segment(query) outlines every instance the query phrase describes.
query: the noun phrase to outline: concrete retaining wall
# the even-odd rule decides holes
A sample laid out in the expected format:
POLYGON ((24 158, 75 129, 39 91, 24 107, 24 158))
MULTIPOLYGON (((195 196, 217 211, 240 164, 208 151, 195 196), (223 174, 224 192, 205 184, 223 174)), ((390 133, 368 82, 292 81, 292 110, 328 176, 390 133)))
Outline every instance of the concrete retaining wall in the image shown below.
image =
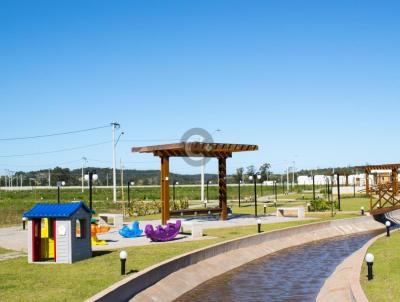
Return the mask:
POLYGON ((354 219, 348 219, 316 223, 253 235, 218 244, 182 255, 148 268, 121 281, 94 296, 86 301, 126 301, 135 296, 133 300, 142 301, 171 301, 204 282, 250 261, 280 250, 318 240, 384 228, 381 223, 374 221, 372 217, 361 217, 354 219))

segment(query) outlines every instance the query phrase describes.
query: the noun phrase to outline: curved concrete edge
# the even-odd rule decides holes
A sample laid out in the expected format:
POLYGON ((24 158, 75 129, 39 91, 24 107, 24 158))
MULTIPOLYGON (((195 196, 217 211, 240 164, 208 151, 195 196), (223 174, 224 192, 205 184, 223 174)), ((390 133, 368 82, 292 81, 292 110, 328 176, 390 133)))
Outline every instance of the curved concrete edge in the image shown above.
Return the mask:
POLYGON ((316 301, 331 302, 341 301, 346 302, 346 301, 369 302, 361 286, 360 281, 362 265, 368 249, 372 245, 381 237, 385 236, 385 232, 369 240, 363 247, 352 254, 342 262, 325 282, 318 295, 316 301))
POLYGON ((88 301, 127 301, 136 295, 137 300, 171 301, 211 278, 219 275, 248 262, 269 254, 289 247, 301 245, 313 241, 378 229, 382 229, 382 224, 374 221, 372 217, 355 218, 313 223, 244 237, 217 244, 181 255, 150 267, 118 282, 87 300, 88 301), (196 269, 195 264, 202 268, 194 273, 185 273, 185 268, 191 268, 196 269), (184 274, 183 278, 176 277, 180 270, 184 274), (208 259, 209 263, 203 262, 208 259))

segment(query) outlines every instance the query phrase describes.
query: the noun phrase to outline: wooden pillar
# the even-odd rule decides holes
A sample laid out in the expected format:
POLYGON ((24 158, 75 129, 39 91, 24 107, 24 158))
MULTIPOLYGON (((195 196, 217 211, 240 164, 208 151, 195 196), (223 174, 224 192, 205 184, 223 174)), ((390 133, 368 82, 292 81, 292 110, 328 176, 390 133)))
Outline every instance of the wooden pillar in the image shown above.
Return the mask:
POLYGON ((366 189, 366 193, 368 196, 370 192, 369 179, 369 170, 366 169, 365 171, 365 175, 366 189))
POLYGON ((219 174, 219 207, 222 209, 221 214, 221 220, 226 220, 227 218, 227 196, 226 175, 226 159, 227 158, 223 157, 222 158, 218 158, 219 174))
POLYGON ((161 199, 162 215, 161 219, 162 225, 166 225, 166 224, 170 217, 169 216, 169 157, 161 157, 161 199))
POLYGON ((397 168, 393 168, 395 169, 392 169, 392 179, 393 193, 395 197, 398 193, 398 172, 397 168))

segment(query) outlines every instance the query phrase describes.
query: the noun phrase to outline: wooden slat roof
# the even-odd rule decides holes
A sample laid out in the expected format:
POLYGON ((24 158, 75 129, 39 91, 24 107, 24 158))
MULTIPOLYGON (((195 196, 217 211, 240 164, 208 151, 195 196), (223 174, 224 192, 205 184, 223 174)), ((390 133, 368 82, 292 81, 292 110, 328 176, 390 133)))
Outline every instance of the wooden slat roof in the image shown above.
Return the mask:
POLYGON ((398 164, 388 164, 370 165, 354 167, 357 169, 362 169, 370 171, 373 170, 385 170, 400 169, 400 163, 396 163, 398 164))
POLYGON ((170 157, 174 156, 181 157, 194 157, 198 156, 211 157, 231 157, 233 152, 237 152, 254 151, 258 150, 258 146, 256 145, 233 144, 215 143, 187 142, 181 142, 181 143, 158 145, 139 147, 133 147, 131 152, 146 153, 152 153, 157 156, 166 156, 170 157))

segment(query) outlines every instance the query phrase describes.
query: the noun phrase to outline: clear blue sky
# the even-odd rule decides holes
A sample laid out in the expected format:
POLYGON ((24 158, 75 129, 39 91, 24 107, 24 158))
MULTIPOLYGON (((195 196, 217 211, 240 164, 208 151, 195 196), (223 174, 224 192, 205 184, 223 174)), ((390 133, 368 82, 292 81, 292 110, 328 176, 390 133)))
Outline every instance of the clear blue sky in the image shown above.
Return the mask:
MULTIPOLYGON (((398 115, 400 111, 400 2, 393 1, 228 1, 0 1, 0 60, 1 138, 41 134, 87 128, 107 124, 114 120, 120 122, 126 134, 118 146, 118 158, 122 157, 127 168, 159 168, 158 160, 150 156, 132 154, 129 149, 135 145, 145 145, 179 139, 185 130, 194 127, 202 127, 210 131, 222 129, 215 137, 215 141, 258 144, 261 150, 252 154, 235 155, 228 163, 229 172, 240 166, 270 162, 275 172, 283 171, 285 161, 295 161, 298 168, 312 168, 370 163, 399 162, 398 115)), ((0 141, 0 174, 4 169, 25 170, 52 167, 58 164, 71 168, 79 167, 81 156, 88 156, 90 165, 111 166, 111 144, 54 154, 17 157, 4 156, 48 151, 93 144, 111 140, 111 129, 103 129, 85 134, 24 141, 0 141)), ((171 171, 195 173, 199 171, 175 159, 171 165, 171 171)), ((208 166, 208 172, 215 172, 215 162, 208 166)))

